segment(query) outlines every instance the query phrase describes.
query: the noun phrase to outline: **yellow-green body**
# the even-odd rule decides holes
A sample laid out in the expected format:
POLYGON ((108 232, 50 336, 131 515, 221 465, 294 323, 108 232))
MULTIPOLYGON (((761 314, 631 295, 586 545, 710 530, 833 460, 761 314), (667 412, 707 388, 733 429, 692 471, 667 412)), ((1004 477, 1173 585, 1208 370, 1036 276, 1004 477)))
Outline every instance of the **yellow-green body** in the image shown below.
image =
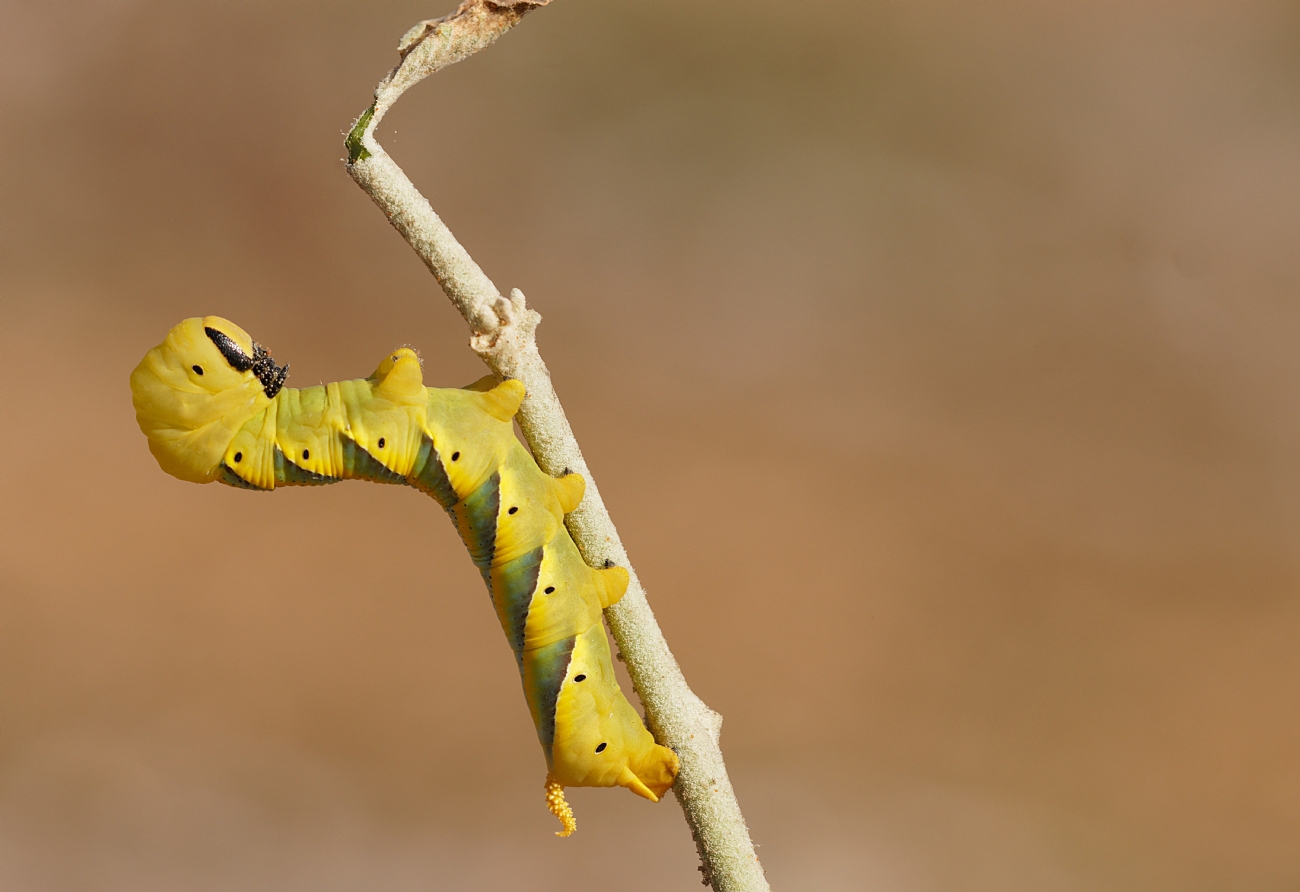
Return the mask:
POLYGON ((624 786, 655 802, 673 782, 679 762, 670 749, 657 745, 617 685, 600 613, 625 592, 629 579, 623 568, 594 569, 586 565, 562 522, 583 498, 584 480, 574 473, 556 480, 542 472, 513 433, 512 420, 525 394, 520 382, 486 380, 467 389, 425 388, 417 355, 407 347, 391 353, 370 377, 302 389, 280 388, 284 375, 242 329, 219 317, 186 319, 143 359, 130 378, 138 421, 161 468, 180 479, 203 483, 215 481, 257 490, 359 479, 412 485, 435 497, 450 514, 488 586, 498 616, 518 662, 526 695, 548 763, 548 800, 564 820, 563 786, 624 786), (267 357, 260 368, 240 371, 241 357, 267 357))

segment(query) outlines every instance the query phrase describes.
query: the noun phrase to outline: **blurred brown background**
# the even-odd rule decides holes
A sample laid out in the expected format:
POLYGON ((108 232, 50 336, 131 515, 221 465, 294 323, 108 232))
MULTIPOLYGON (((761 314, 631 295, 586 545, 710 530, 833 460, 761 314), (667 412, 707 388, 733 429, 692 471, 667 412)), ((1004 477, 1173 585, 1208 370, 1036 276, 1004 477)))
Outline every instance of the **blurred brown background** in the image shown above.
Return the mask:
MULTIPOLYGON (((774 888, 781 890, 1293 890, 1300 886, 1300 352, 1300 12, 1292 5, 559 1, 485 53, 417 87, 387 119, 380 137, 499 286, 522 288, 545 318, 540 345, 670 642, 697 692, 725 715, 724 750, 774 888)), ((248 328, 303 385, 366 374, 393 345, 419 346, 429 382, 457 386, 481 375, 462 323, 416 258, 342 170, 342 140, 409 25, 454 3, 7 1, 0 9, 0 362, 6 430, 0 448, 0 888, 11 890, 698 889, 695 852, 675 801, 652 806, 622 791, 574 791, 580 834, 560 842, 540 797, 544 768, 510 657, 478 577, 440 509, 414 491, 357 484, 263 495, 179 483, 158 471, 132 418, 127 373, 181 317, 217 312, 248 328)))

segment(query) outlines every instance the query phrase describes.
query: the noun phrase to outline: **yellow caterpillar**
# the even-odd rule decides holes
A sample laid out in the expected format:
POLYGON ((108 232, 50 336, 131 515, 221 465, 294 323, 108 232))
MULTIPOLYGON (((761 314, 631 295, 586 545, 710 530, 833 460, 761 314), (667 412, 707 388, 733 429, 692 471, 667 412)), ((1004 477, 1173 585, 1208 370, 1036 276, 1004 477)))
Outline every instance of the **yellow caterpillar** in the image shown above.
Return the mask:
POLYGON ((623 568, 592 569, 583 560, 562 521, 581 501, 586 483, 576 473, 555 479, 542 472, 514 435, 511 422, 525 395, 521 382, 486 379, 464 389, 425 388, 417 355, 408 347, 392 352, 370 377, 301 389, 283 388, 288 366, 276 366, 266 350, 230 321, 213 317, 185 319, 145 356, 130 377, 137 419, 162 470, 183 480, 260 490, 360 479, 413 486, 434 497, 448 511, 485 580, 504 631, 517 659, 526 697, 547 762, 546 800, 568 835, 577 827, 563 794, 564 786, 623 786, 654 802, 674 783, 679 762, 673 751, 656 743, 616 683, 601 613, 625 593, 629 577, 623 568))

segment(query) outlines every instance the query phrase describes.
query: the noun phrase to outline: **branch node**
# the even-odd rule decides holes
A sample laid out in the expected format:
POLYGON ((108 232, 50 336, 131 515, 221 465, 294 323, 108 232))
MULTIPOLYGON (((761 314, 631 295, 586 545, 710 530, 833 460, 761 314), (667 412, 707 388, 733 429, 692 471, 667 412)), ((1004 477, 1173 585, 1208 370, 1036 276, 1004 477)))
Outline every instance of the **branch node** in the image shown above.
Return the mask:
POLYGON ((524 338, 531 338, 542 319, 541 315, 537 312, 528 308, 524 294, 520 289, 516 288, 511 290, 508 302, 503 300, 502 303, 508 303, 509 308, 508 312, 511 319, 524 338))
POLYGON ((527 307, 522 292, 514 288, 509 299, 499 296, 490 303, 490 311, 496 317, 495 322, 480 330, 472 333, 470 341, 471 350, 486 360, 503 351, 517 351, 533 340, 536 327, 541 321, 541 315, 527 307))

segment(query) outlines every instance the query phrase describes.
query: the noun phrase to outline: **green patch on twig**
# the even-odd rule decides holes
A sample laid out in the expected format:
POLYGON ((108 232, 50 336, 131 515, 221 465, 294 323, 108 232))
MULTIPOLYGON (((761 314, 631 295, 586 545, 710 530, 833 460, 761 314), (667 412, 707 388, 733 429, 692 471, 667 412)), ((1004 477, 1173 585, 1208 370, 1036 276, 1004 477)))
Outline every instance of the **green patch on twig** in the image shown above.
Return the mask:
POLYGON ((345 143, 348 154, 348 163, 352 164, 370 157, 371 153, 363 146, 362 139, 374 113, 376 107, 372 104, 360 117, 346 138, 345 143))

